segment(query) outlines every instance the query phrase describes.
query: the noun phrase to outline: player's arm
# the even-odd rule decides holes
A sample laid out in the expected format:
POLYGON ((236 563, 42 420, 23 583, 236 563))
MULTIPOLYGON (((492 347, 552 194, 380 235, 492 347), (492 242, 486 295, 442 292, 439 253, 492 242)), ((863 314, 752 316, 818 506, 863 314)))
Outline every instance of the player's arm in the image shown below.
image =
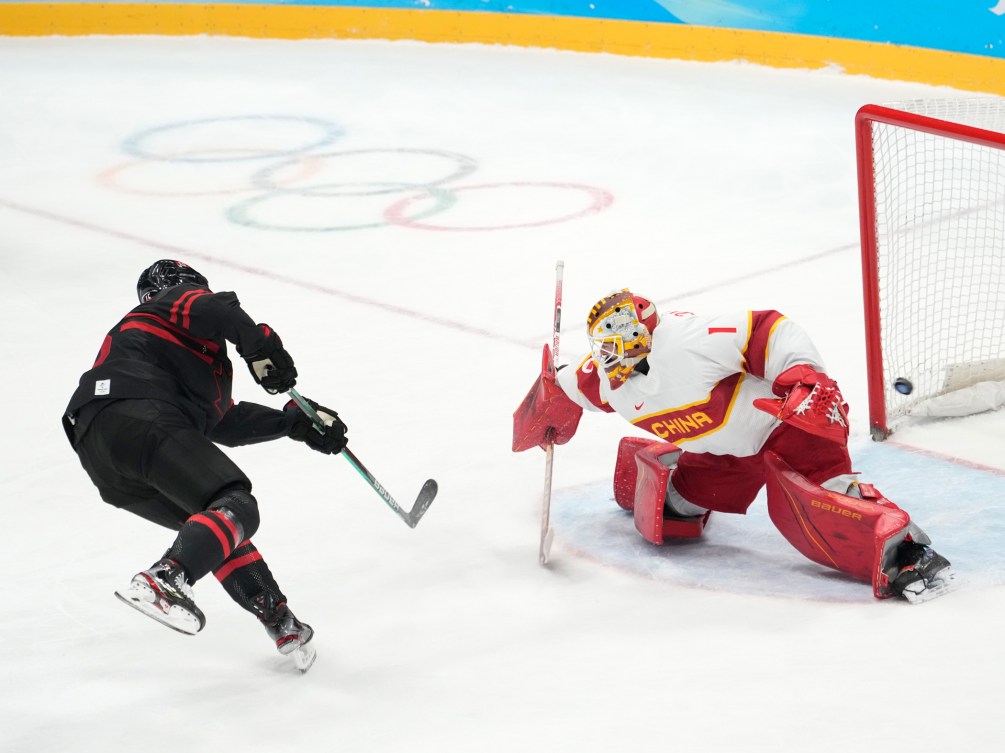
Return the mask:
POLYGON ((257 324, 243 309, 235 293, 231 292, 211 293, 192 299, 190 310, 190 325, 194 335, 208 337, 219 335, 236 345, 238 353, 244 358, 255 381, 271 394, 287 391, 296 385, 297 371, 292 358, 285 348, 277 333, 268 324, 257 324))
POLYGON ((782 372, 794 365, 805 363, 820 367, 820 357, 812 343, 801 328, 776 310, 735 312, 711 316, 695 317, 687 321, 688 330, 680 339, 679 346, 702 356, 708 370, 703 377, 720 379, 738 373, 747 373, 770 382, 782 372))
POLYGON ((220 421, 208 435, 211 440, 224 446, 233 447, 270 441, 288 436, 291 424, 290 417, 283 411, 254 403, 242 401, 231 406, 220 421))
POLYGON ((282 411, 250 402, 241 402, 233 405, 209 434, 210 440, 226 446, 233 447, 264 442, 286 437, 303 442, 312 449, 327 454, 338 453, 346 446, 347 428, 335 411, 308 400, 326 426, 324 432, 317 431, 312 420, 291 400, 282 411))
POLYGON ((614 412, 613 408, 606 402, 601 393, 602 380, 607 378, 602 372, 598 370, 592 357, 588 355, 574 368, 560 369, 556 377, 559 386, 567 398, 583 409, 596 412, 614 412))
POLYGON ((749 372, 773 382, 783 373, 796 366, 805 365, 820 373, 825 371, 823 360, 814 344, 807 333, 799 324, 775 311, 750 311, 751 328, 746 355, 749 372))

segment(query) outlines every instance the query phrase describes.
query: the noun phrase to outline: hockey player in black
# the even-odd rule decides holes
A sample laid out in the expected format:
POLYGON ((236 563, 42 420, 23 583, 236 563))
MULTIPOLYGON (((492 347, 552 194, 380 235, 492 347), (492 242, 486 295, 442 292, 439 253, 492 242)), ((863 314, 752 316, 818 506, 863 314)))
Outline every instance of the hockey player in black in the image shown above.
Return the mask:
POLYGON ((191 635, 203 628, 206 619, 193 600, 191 585, 212 572, 237 604, 257 616, 282 654, 291 654, 303 670, 313 661, 312 628, 296 619, 265 561, 251 540, 259 525, 259 511, 249 478, 217 445, 235 446, 292 437, 325 454, 338 453, 346 446, 346 427, 333 410, 312 403, 326 425, 323 435, 292 401, 282 410, 231 399, 233 369, 227 354, 227 340, 235 345, 257 383, 272 395, 287 391, 296 385, 297 370, 278 335, 267 325, 257 324, 242 308, 234 292, 212 293, 205 277, 181 262, 162 259, 143 271, 136 286, 140 303, 107 334, 92 368, 82 375, 63 417, 65 431, 84 468, 105 502, 179 532, 161 560, 132 578, 129 588, 115 594, 123 601, 168 626, 191 635))

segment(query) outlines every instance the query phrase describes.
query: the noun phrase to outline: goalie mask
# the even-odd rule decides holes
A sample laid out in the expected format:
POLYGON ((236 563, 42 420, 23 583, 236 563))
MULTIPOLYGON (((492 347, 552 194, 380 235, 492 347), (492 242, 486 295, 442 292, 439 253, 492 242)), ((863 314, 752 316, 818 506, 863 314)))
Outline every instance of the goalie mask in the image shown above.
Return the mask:
POLYGON ((208 287, 208 282, 206 278, 195 270, 182 262, 171 260, 159 260, 141 273, 137 283, 137 293, 140 304, 149 302, 157 293, 180 284, 189 283, 208 287))
POLYGON ((620 387, 632 373, 639 362, 650 353, 652 344, 652 332, 659 323, 659 316, 654 304, 647 299, 633 294, 626 288, 600 299, 591 310, 587 320, 587 326, 593 360, 609 377, 612 389, 620 387))

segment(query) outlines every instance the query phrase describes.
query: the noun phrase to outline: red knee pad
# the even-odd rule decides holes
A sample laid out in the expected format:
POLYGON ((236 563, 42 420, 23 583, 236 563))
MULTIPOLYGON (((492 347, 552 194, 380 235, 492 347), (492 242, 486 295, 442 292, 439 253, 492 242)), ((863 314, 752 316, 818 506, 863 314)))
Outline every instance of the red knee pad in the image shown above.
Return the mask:
POLYGON ((897 541, 903 537, 910 521, 909 515, 877 492, 869 485, 860 485, 864 498, 860 499, 824 489, 810 481, 787 465, 776 453, 767 452, 765 458, 769 518, 789 542, 810 560, 872 584, 876 598, 886 598, 893 595, 889 585, 889 576, 883 571, 884 556, 897 541))
POLYGON ((654 442, 647 438, 625 437, 620 441, 614 479, 615 500, 623 508, 633 512, 636 528, 645 539, 655 544, 662 544, 665 538, 695 538, 701 535, 710 513, 684 520, 664 519, 664 506, 671 470, 681 451, 676 445, 664 441, 654 442))

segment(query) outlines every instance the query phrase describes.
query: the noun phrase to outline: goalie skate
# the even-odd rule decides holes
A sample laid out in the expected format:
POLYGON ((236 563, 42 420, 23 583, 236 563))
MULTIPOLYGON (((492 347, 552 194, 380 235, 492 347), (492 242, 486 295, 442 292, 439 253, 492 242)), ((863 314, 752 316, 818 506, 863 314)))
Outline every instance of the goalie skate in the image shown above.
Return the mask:
POLYGON ((301 646, 288 654, 292 659, 298 670, 302 673, 306 673, 313 664, 316 658, 316 649, 312 646, 301 646))
POLYGON ((914 548, 910 561, 901 568, 899 573, 892 583, 892 588, 912 604, 923 603, 947 594, 956 588, 956 574, 948 560, 929 547, 909 542, 903 546, 914 548))
POLYGON ((115 596, 123 602, 164 625, 184 634, 193 635, 200 631, 205 624, 205 617, 193 601, 191 588, 186 581, 184 572, 178 564, 171 560, 162 560, 150 568, 135 575, 128 589, 115 592, 115 596))

